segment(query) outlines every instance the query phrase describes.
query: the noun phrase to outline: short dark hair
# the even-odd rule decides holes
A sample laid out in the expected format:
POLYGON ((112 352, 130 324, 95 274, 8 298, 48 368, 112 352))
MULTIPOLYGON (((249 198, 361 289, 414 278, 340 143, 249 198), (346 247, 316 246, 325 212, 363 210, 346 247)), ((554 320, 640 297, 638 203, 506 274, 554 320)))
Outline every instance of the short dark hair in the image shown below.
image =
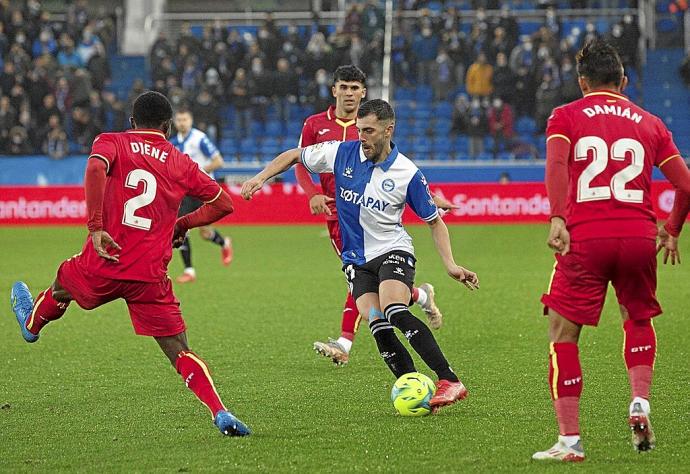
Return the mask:
POLYGON ((144 128, 160 128, 163 124, 171 119, 173 114, 172 106, 168 100, 163 94, 153 91, 146 91, 139 95, 134 102, 132 109, 132 116, 137 127, 144 128))
POLYGON ((357 115, 358 118, 362 118, 372 114, 374 114, 378 120, 388 120, 395 121, 395 114, 391 105, 387 102, 381 99, 372 99, 360 105, 357 115))
POLYGON ((333 75, 333 84, 339 81, 350 82, 360 82, 366 88, 366 75, 361 69, 356 66, 352 65, 343 65, 338 67, 335 71, 333 75))
POLYGON ((587 43, 576 55, 577 71, 579 76, 586 77, 591 86, 600 86, 610 84, 619 85, 623 77, 623 67, 621 59, 616 48, 604 40, 596 39, 587 43))
POLYGON ((188 114, 191 116, 193 116, 192 110, 187 106, 186 105, 182 105, 175 110, 175 114, 188 114))

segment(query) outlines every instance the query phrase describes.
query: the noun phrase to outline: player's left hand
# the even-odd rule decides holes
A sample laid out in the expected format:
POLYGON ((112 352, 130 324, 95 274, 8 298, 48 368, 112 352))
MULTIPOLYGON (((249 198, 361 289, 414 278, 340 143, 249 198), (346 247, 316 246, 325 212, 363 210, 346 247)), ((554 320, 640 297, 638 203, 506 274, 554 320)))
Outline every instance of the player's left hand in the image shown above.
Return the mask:
POLYGON ((462 283, 471 290, 479 289, 479 280, 477 274, 463 267, 456 265, 452 267, 448 268, 448 275, 455 280, 462 283))
POLYGON ((256 176, 244 182, 241 189, 241 193, 242 197, 246 200, 250 200, 255 193, 263 187, 264 181, 256 176))
POLYGON ((119 262, 119 253, 111 254, 110 251, 118 251, 122 249, 107 232, 103 230, 91 232, 91 240, 98 255, 103 259, 115 262, 119 262))
POLYGON ((453 209, 457 209, 460 207, 458 206, 453 204, 445 198, 435 194, 433 195, 432 195, 434 202, 438 208, 445 211, 449 211, 453 209))
POLYGON ((661 227, 658 232, 657 249, 658 254, 663 248, 664 252, 663 263, 667 264, 670 256, 671 265, 675 265, 677 260, 678 264, 681 263, 679 250, 678 247, 678 238, 669 234, 664 227, 661 227))
POLYGON ((569 252, 570 248, 570 234, 566 227, 565 221, 559 217, 553 217, 551 220, 551 226, 547 240, 547 245, 558 253, 563 256, 569 252))

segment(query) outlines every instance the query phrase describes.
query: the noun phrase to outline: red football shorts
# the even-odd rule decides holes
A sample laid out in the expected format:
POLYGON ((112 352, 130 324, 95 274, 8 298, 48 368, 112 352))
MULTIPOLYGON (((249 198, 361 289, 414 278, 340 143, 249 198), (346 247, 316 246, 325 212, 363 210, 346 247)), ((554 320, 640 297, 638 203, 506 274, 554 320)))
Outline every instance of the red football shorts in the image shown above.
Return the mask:
POLYGON ((566 256, 556 255, 557 260, 547 293, 542 296, 541 301, 545 305, 544 312, 551 308, 567 319, 578 324, 596 326, 599 321, 609 282, 613 284, 619 304, 628 311, 630 319, 637 320, 649 319, 661 314, 662 310, 656 298, 656 249, 654 240, 642 238, 609 238, 571 243, 571 250, 566 256))
POLYGON ((175 335, 185 331, 186 327, 180 309, 180 304, 173 292, 170 278, 155 283, 145 282, 112 280, 91 274, 81 265, 80 256, 75 256, 62 263, 58 270, 57 279, 61 286, 69 292, 80 307, 89 310, 119 298, 123 298, 127 304, 135 334, 158 337, 175 335))
POLYGON ((337 220, 328 220, 326 221, 331 242, 338 256, 340 257, 342 252, 342 243, 340 229, 339 225, 339 221, 337 220))

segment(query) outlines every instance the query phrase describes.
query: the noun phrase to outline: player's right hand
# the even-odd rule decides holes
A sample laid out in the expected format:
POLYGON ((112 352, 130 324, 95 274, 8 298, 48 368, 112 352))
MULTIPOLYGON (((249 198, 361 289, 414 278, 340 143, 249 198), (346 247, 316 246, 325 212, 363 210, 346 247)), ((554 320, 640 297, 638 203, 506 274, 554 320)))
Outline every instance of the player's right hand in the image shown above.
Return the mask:
POLYGON ((94 246, 96 253, 103 259, 115 262, 119 262, 119 253, 111 254, 110 251, 119 251, 121 248, 106 231, 100 230, 98 231, 94 231, 90 233, 92 242, 94 246))
POLYGON ((663 248, 664 252, 663 263, 667 264, 670 256, 672 266, 676 264, 676 260, 679 264, 681 263, 679 250, 678 247, 678 238, 670 235, 666 229, 662 226, 658 231, 657 252, 658 254, 663 248))
POLYGON ((253 197, 251 196, 263 187, 264 181, 256 176, 244 182, 241 189, 241 194, 245 200, 249 200, 253 197))
POLYGON ((187 230, 176 223, 174 227, 172 242, 172 248, 179 248, 183 244, 185 239, 187 235, 187 230))
POLYGON ((553 217, 551 220, 551 226, 547 240, 547 245, 558 253, 563 256, 569 252, 570 248, 570 234, 566 227, 565 221, 559 217, 553 217))
POLYGON ((335 202, 335 199, 322 194, 316 194, 311 198, 309 202, 311 213, 312 215, 325 214, 330 216, 332 213, 328 205, 330 203, 335 202))

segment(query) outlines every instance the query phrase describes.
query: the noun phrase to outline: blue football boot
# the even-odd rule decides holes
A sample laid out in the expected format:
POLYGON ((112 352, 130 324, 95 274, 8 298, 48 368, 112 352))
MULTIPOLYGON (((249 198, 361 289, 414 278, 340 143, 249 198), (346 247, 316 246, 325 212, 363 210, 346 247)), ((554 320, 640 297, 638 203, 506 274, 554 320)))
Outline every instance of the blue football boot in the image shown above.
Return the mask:
POLYGON ((11 290, 11 297, 10 301, 12 309, 15 314, 18 323, 21 329, 22 335, 26 342, 31 343, 36 342, 40 337, 31 333, 26 327, 26 323, 31 315, 33 308, 33 298, 27 286, 24 282, 19 281, 14 283, 11 290))
POLYGON ((247 426, 232 414, 229 411, 221 410, 215 415, 214 423, 223 435, 230 436, 248 436, 251 432, 247 426))

